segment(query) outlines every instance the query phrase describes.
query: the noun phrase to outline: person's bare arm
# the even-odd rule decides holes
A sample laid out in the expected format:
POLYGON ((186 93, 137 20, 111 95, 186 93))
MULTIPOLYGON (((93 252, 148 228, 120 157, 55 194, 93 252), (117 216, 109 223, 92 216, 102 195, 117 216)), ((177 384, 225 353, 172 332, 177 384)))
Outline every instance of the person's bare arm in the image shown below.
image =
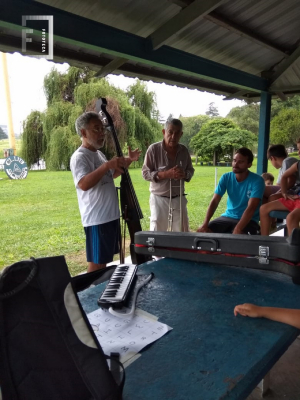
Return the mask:
POLYGON ((125 166, 125 161, 124 157, 116 157, 104 163, 95 170, 82 177, 78 183, 79 188, 84 191, 86 191, 90 189, 96 185, 103 177, 107 172, 108 170, 112 169, 115 171, 113 176, 115 179, 115 174, 119 174, 119 175, 124 172, 123 169, 125 166))
POLYGON ((204 222, 203 223, 197 230, 197 232, 207 232, 208 230, 208 225, 210 220, 214 214, 222 198, 223 197, 215 193, 209 205, 204 222))
POLYGON ((298 173, 298 163, 296 162, 289 168, 285 171, 281 178, 281 188, 282 196, 285 198, 292 198, 292 196, 287 194, 287 192, 290 187, 290 180, 295 177, 295 173, 298 173))
POLYGON ((259 205, 261 199, 257 198, 250 198, 248 202, 248 205, 242 216, 240 220, 233 231, 233 234, 243 234, 243 230, 251 220, 255 211, 259 205))
POLYGON ((234 315, 236 316, 239 314, 245 316, 256 318, 265 318, 290 325, 300 329, 300 310, 296 309, 292 309, 269 307, 262 307, 255 305, 246 303, 241 305, 237 305, 234 309, 234 315))

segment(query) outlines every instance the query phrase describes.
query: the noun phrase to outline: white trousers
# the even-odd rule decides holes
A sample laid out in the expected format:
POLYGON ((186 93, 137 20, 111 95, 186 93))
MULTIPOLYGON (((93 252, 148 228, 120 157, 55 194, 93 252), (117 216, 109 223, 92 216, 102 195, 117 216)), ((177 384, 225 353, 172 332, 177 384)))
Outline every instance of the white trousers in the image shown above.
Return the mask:
MULTIPOLYGON (((150 231, 168 231, 168 227, 169 217, 172 221, 172 231, 176 232, 180 232, 180 196, 176 197, 171 200, 171 217, 169 214, 169 209, 170 199, 166 197, 158 196, 151 193, 150 196, 150 209, 151 213, 150 220, 150 231)), ((186 196, 182 196, 182 229, 184 232, 188 232, 189 228, 187 210, 187 201, 186 196)))

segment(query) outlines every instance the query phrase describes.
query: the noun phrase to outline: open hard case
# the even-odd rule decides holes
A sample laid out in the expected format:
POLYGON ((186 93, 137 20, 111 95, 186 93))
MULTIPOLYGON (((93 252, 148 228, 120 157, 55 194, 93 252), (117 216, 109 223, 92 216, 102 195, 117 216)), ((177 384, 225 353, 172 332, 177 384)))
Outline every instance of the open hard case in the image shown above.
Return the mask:
POLYGON ((300 284, 300 229, 295 229, 290 237, 259 236, 205 233, 179 232, 164 232, 142 231, 135 234, 135 251, 139 254, 149 254, 156 256, 204 262, 259 269, 280 272, 288 275, 292 277, 294 283, 300 284))

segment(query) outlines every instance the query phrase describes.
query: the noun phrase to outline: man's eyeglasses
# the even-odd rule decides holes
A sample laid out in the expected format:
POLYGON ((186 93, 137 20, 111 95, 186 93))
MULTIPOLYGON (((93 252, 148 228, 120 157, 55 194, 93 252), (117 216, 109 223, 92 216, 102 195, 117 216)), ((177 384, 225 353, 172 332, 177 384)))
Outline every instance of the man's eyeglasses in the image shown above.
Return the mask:
POLYGON ((107 130, 99 127, 100 128, 95 128, 91 129, 93 132, 98 133, 103 133, 101 134, 106 135, 108 133, 107 130))

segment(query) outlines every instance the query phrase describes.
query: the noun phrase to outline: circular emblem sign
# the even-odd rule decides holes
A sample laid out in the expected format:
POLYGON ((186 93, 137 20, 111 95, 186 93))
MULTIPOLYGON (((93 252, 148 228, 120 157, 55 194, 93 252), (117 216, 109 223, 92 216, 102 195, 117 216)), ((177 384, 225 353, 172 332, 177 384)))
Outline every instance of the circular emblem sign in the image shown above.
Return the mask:
POLYGON ((21 158, 17 156, 11 156, 7 157, 4 163, 4 169, 9 178, 14 179, 25 179, 27 176, 28 172, 27 163, 21 158))

